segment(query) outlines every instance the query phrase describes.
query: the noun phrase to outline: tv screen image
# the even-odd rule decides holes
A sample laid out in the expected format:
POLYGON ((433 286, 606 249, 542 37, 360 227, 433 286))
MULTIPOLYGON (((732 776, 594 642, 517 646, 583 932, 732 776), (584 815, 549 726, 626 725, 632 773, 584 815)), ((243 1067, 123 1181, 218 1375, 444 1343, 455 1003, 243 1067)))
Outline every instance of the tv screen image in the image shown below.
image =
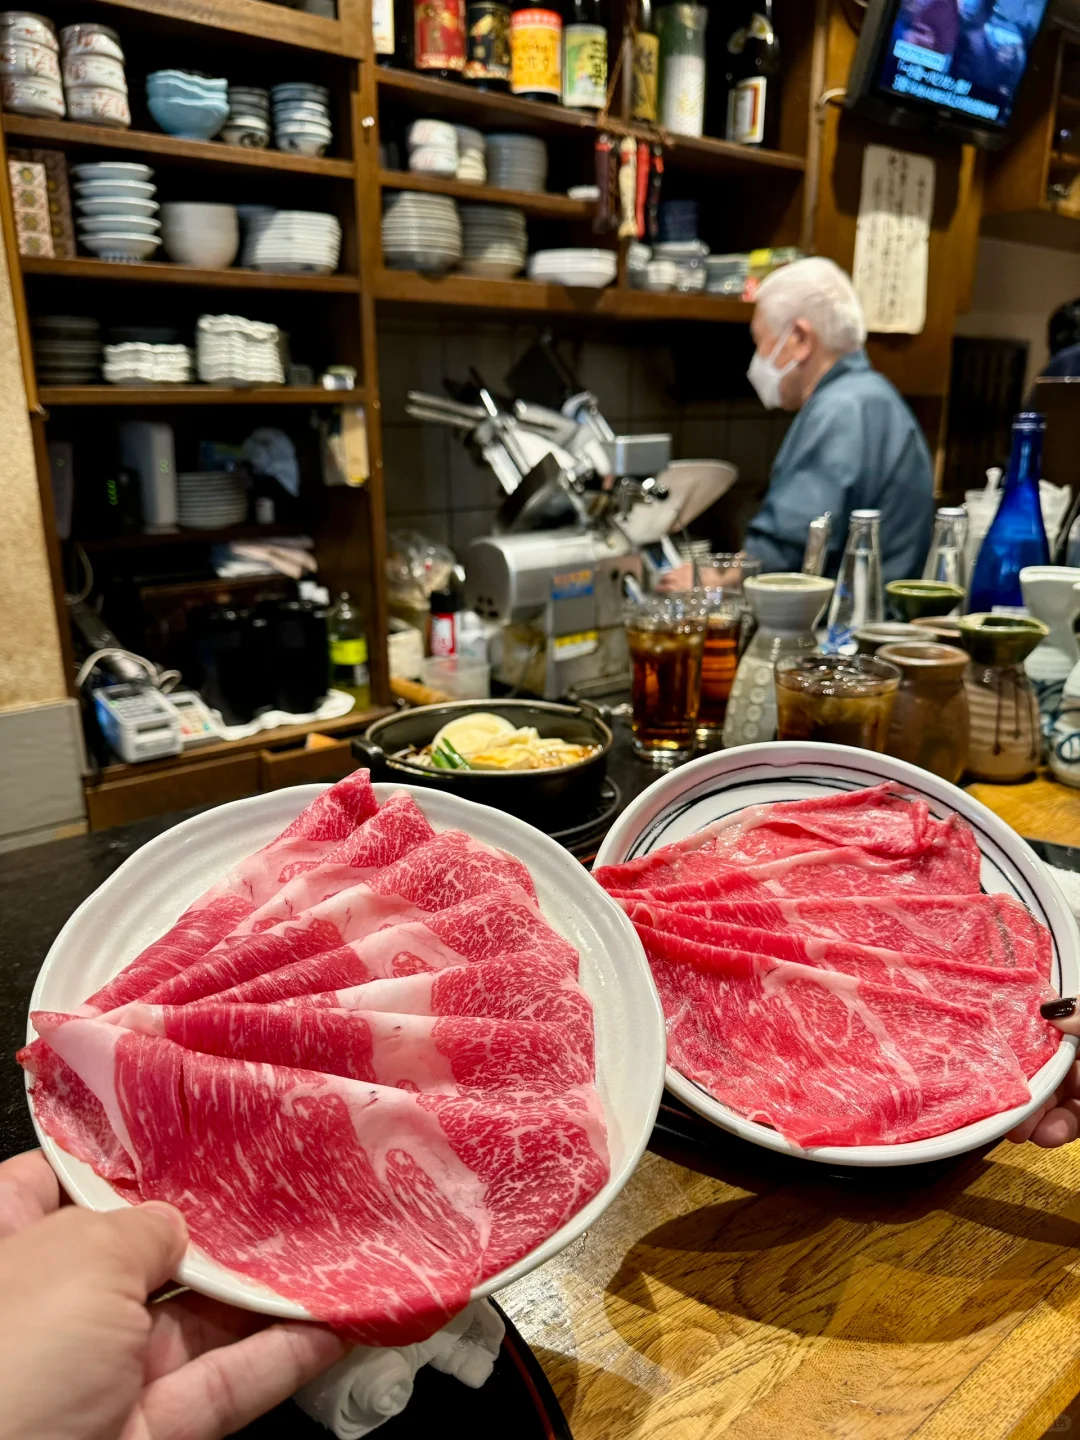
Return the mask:
POLYGON ((901 0, 879 75, 880 87, 902 98, 910 97, 944 106, 1004 129, 1011 117, 1016 91, 1027 67, 1030 48, 1039 29, 1048 0, 901 0))

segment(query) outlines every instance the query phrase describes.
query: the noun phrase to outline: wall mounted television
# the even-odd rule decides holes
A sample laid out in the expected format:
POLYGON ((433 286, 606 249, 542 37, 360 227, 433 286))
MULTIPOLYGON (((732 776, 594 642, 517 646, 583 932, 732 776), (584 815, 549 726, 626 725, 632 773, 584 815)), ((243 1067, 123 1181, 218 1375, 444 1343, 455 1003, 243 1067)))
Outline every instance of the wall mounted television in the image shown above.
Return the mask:
POLYGON ((1046 15, 1050 0, 869 0, 846 98, 847 107, 874 119, 903 128, 929 130, 942 136, 991 148, 1004 143, 1021 83, 1029 66, 1033 47, 1046 15))

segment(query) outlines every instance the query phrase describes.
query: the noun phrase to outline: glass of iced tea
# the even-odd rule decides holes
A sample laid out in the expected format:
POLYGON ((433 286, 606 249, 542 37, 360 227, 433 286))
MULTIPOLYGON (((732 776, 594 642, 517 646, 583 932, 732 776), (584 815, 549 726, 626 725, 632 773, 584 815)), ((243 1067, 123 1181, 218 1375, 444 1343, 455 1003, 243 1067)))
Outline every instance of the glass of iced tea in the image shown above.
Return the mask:
POLYGON ((698 717, 702 658, 708 617, 708 600, 701 591, 687 591, 653 596, 626 605, 625 618, 632 669, 632 733, 634 749, 640 755, 662 764, 676 762, 693 754, 698 717))
POLYGON ((776 688, 779 740, 821 741, 881 752, 885 746, 895 697, 901 680, 901 670, 885 661, 863 656, 803 655, 781 660, 776 667, 776 688))
POLYGON ((743 643, 749 612, 743 596, 743 580, 761 573, 762 562, 743 554, 723 553, 696 557, 694 564, 695 587, 701 589, 706 596, 709 612, 702 663, 701 694, 697 732, 697 739, 704 744, 717 744, 721 740, 727 708, 743 643))

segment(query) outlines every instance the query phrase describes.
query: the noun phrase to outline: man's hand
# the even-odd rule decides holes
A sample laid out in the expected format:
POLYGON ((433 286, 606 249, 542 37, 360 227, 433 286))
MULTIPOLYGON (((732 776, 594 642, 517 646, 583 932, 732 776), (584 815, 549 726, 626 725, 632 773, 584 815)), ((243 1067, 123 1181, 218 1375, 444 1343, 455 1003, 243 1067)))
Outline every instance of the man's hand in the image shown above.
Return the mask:
POLYGON ((265 1412, 341 1357, 346 1347, 334 1334, 310 1324, 271 1324, 263 1318, 191 1295, 148 1307, 147 1296, 172 1276, 187 1246, 187 1227, 178 1210, 155 1203, 99 1214, 73 1208, 60 1209, 57 1184, 44 1158, 37 1151, 0 1164, 0 1256, 0 1440, 219 1440, 265 1412))

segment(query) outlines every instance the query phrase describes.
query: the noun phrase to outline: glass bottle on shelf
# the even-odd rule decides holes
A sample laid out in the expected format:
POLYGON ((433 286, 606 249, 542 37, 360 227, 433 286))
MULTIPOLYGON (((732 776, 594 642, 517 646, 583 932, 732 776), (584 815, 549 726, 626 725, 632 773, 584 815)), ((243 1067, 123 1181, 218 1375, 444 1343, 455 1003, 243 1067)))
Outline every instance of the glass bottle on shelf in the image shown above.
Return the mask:
POLYGON ((389 65, 394 62, 396 47, 395 0, 372 0, 372 25, 373 47, 377 63, 381 65, 389 65))
POLYGON ((566 107, 578 110, 602 110, 606 104, 608 77, 607 31, 601 0, 568 0, 564 30, 562 76, 562 102, 566 107))
POLYGON ((348 592, 343 592, 326 617, 330 660, 330 686, 353 696, 357 708, 364 709, 370 705, 371 697, 367 639, 361 615, 352 604, 348 592))
POLYGON ((773 0, 752 0, 748 17, 732 34, 727 43, 727 96, 726 139, 730 142, 751 146, 762 145, 775 149, 779 136, 781 52, 773 20, 773 0))
POLYGON ((1039 484, 1046 419, 1042 414, 1024 411, 1014 420, 1012 453, 1002 497, 993 521, 982 543, 973 569, 969 610, 974 613, 992 612, 996 609, 1022 609, 1024 604, 1019 579, 1020 570, 1029 565, 1046 565, 1049 561, 1049 548, 1041 510, 1039 484))
POLYGON ((880 510, 856 510, 851 513, 848 537, 829 611, 826 648, 833 653, 854 653, 856 649, 855 632, 867 624, 877 624, 883 620, 884 606, 880 551, 880 510))
POLYGON ((659 61, 659 41, 656 30, 653 0, 637 0, 633 53, 631 117, 636 120, 655 125, 657 119, 657 92, 659 61))
POLYGON ((549 103, 559 103, 562 91, 562 12, 552 4, 537 0, 511 0, 511 92, 520 98, 549 103))
POLYGON ((464 70, 465 79, 480 89, 506 92, 509 87, 511 68, 510 30, 511 13, 509 4, 498 0, 468 0, 466 12, 466 60, 464 70))
POLYGON ((659 39, 659 71, 658 104, 660 126, 674 133, 691 136, 703 135, 706 83, 705 34, 709 13, 703 5, 678 3, 662 7, 656 16, 659 39))
POLYGON ((460 80, 465 64, 465 0, 414 0, 414 42, 413 65, 416 70, 443 79, 460 80))

